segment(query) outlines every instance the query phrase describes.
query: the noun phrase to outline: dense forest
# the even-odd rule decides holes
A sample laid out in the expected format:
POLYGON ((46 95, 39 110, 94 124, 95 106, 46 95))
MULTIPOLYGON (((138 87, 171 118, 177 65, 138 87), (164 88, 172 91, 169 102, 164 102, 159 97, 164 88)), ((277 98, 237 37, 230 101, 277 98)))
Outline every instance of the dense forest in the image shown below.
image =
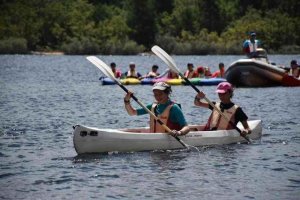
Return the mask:
POLYGON ((173 54, 242 54, 242 42, 249 37, 249 32, 255 31, 263 46, 270 53, 300 53, 300 0, 294 0, 122 0, 0 0, 0 53, 29 53, 33 51, 61 51, 67 54, 135 54, 149 51, 152 46, 156 44, 173 54))

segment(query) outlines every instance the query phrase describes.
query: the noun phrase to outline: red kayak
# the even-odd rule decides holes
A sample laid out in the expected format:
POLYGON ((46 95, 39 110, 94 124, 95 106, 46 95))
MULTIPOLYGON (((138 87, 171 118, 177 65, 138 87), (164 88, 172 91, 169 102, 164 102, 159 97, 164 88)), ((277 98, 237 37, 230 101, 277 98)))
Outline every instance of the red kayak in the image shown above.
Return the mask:
POLYGON ((290 75, 287 74, 283 76, 282 81, 282 85, 284 86, 288 86, 293 87, 300 86, 300 79, 294 77, 290 75))

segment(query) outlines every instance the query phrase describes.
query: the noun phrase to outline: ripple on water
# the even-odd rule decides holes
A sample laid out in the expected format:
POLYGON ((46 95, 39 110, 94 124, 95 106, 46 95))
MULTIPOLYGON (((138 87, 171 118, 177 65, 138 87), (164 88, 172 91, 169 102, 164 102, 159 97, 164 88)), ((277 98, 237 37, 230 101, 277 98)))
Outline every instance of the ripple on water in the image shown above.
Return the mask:
POLYGON ((27 156, 21 155, 16 156, 21 159, 26 157, 27 156))
POLYGON ((296 142, 300 142, 300 137, 298 136, 293 136, 295 137, 291 137, 291 140, 296 142))
POLYGON ((284 168, 273 168, 271 170, 280 172, 283 171, 281 172, 286 171, 288 171, 284 168))
POLYGON ((3 178, 16 175, 17 174, 11 173, 3 173, 5 174, 0 174, 0 179, 3 178))
POLYGON ((286 157, 291 158, 296 158, 300 157, 300 154, 294 153, 296 154, 282 154, 286 157))
POLYGON ((255 197, 246 195, 247 196, 243 196, 247 199, 255 199, 255 197))
POLYGON ((12 143, 14 144, 9 144, 8 147, 18 148, 22 146, 22 143, 12 143))
POLYGON ((38 180, 34 181, 33 185, 39 185, 43 184, 47 185, 60 184, 67 182, 69 182, 73 180, 69 178, 67 179, 51 180, 46 180, 48 181, 42 180, 38 180))
POLYGON ((97 174, 95 175, 94 175, 90 178, 120 178, 120 176, 116 174, 97 174))
POLYGON ((0 157, 9 157, 9 156, 1 152, 0 153, 0 157))
POLYGON ((298 185, 299 188, 300 186, 300 179, 287 179, 292 183, 294 183, 298 185))

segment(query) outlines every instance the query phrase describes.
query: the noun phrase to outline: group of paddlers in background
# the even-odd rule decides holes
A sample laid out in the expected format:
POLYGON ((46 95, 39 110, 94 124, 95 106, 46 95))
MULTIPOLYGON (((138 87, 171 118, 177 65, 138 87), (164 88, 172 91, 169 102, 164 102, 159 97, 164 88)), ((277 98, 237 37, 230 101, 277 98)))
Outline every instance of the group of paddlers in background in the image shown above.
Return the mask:
MULTIPOLYGON (((118 68, 117 70, 116 65, 117 64, 113 63, 110 64, 112 72, 114 73, 116 78, 135 78, 139 79, 146 78, 158 78, 165 77, 171 79, 176 79, 180 78, 179 74, 171 70, 167 70, 163 73, 161 75, 158 71, 159 68, 158 65, 153 65, 151 71, 147 73, 148 74, 142 76, 136 69, 135 63, 131 62, 130 62, 129 66, 129 70, 124 73, 122 73, 118 68)), ((218 70, 213 73, 212 74, 209 67, 198 66, 195 70, 194 66, 191 62, 187 64, 187 69, 183 75, 187 78, 213 78, 217 77, 224 78, 225 68, 224 63, 219 63, 219 70, 218 70)))

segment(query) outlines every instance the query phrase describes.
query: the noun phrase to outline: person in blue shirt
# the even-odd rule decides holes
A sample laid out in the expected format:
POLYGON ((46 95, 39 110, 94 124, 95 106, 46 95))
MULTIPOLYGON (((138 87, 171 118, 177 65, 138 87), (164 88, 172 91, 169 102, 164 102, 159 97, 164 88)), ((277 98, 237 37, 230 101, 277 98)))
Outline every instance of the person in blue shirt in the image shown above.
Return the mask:
POLYGON ((258 48, 260 48, 261 44, 261 42, 260 41, 256 39, 256 34, 255 32, 251 32, 250 35, 250 39, 244 41, 243 46, 243 50, 247 55, 250 58, 254 58, 258 56, 257 49, 258 48))
MULTIPOLYGON (((170 99, 170 95, 172 91, 170 86, 164 82, 158 82, 152 88, 155 100, 157 100, 154 103, 147 105, 147 108, 153 112, 160 120, 172 130, 171 135, 175 136, 184 135, 189 132, 189 128, 182 111, 179 105, 174 102, 170 99)), ((125 108, 129 115, 142 115, 147 114, 147 111, 142 108, 138 109, 135 109, 131 106, 130 101, 132 94, 130 91, 124 98, 125 108)), ((166 132, 166 131, 150 114, 150 133, 159 133, 166 132)))

